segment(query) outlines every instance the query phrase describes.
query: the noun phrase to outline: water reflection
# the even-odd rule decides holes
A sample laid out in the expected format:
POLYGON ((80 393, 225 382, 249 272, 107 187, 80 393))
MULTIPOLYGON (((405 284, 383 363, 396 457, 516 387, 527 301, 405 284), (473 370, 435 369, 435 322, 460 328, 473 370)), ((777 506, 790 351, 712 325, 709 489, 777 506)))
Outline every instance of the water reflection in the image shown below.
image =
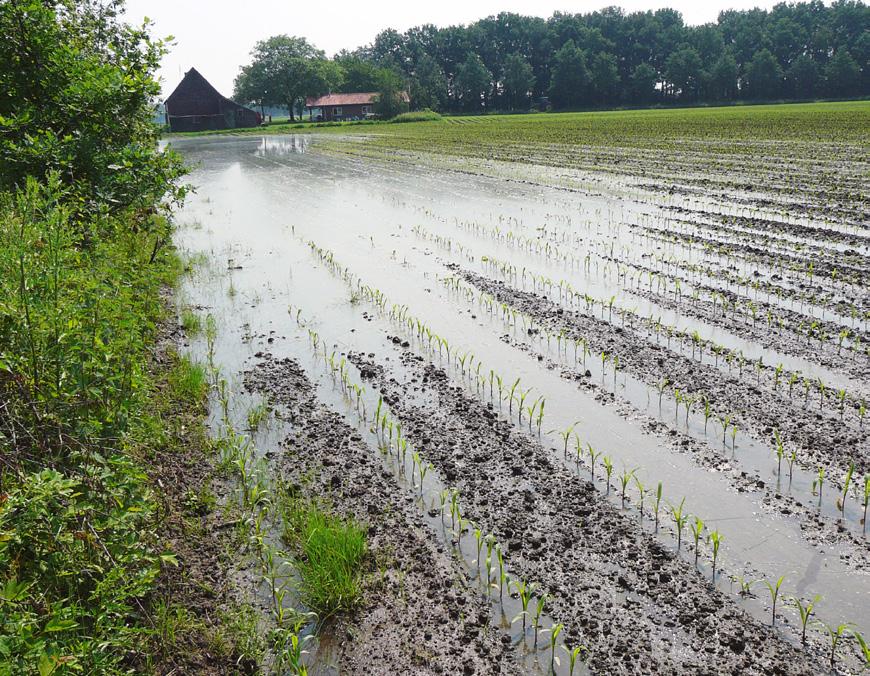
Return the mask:
POLYGON ((265 136, 261 138, 259 145, 255 153, 257 157, 285 157, 289 155, 305 153, 310 143, 310 137, 294 135, 295 136, 265 136))

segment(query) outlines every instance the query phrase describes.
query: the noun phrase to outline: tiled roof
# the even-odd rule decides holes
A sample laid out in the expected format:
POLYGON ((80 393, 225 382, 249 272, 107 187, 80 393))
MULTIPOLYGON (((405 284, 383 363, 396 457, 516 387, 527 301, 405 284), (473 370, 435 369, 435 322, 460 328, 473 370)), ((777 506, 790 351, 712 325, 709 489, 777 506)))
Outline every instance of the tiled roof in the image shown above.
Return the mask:
POLYGON ((343 93, 329 94, 319 97, 310 97, 306 98, 306 107, 312 107, 337 106, 348 105, 366 105, 373 104, 377 93, 375 92, 365 92, 361 93, 343 93))

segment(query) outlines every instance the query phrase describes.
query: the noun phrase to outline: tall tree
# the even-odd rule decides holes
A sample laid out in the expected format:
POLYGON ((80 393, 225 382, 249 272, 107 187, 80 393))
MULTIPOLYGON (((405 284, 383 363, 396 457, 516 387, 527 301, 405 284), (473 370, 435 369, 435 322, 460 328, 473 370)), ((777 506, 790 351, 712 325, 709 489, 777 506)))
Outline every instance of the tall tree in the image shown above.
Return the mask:
POLYGON ((640 63, 631 73, 628 92, 630 102, 644 104, 652 102, 655 96, 658 77, 656 70, 649 63, 640 63))
POLYGON ((528 107, 530 95, 535 85, 536 79, 532 68, 528 61, 519 54, 515 53, 507 56, 502 79, 505 97, 511 109, 517 109, 521 107, 528 107))
POLYGON ((791 95, 799 99, 811 98, 817 95, 819 86, 820 76, 820 71, 818 66, 812 58, 806 54, 802 54, 795 59, 790 66, 787 72, 787 80, 791 95))
POLYGON ((319 96, 342 82, 342 72, 340 66, 334 62, 326 60, 324 53, 309 43, 305 38, 277 35, 257 43, 251 53, 252 63, 243 68, 237 81, 237 87, 242 86, 249 95, 256 94, 251 100, 258 100, 268 105, 282 105, 288 107, 291 121, 305 96, 319 96), (260 88, 257 92, 248 87, 254 83, 260 88))
POLYGON ((700 89, 702 78, 702 62, 697 50, 685 44, 684 46, 671 54, 665 62, 665 77, 670 85, 671 95, 687 101, 695 100, 700 89))
POLYGON ((590 77, 584 52, 576 46, 573 40, 569 40, 554 54, 553 65, 549 94, 553 106, 557 108, 577 108, 589 100, 589 94, 588 90, 590 77))
POLYGON ((395 70, 387 69, 382 69, 379 75, 375 110, 383 119, 390 119, 403 112, 408 111, 408 105, 403 87, 403 76, 395 70))
POLYGON ((859 90, 861 82, 861 75, 859 67, 846 48, 842 47, 836 51, 825 69, 827 88, 829 95, 837 97, 848 97, 856 95, 859 90))
POLYGON ((772 99, 779 96, 783 77, 782 69, 775 57, 767 48, 757 51, 746 68, 743 82, 743 86, 747 97, 751 99, 772 99))
POLYGON ((598 103, 607 103, 618 101, 620 96, 620 78, 618 70, 616 57, 612 54, 601 51, 593 58, 590 69, 590 83, 594 99, 598 103))
POLYGON ((419 58, 410 81, 410 96, 412 106, 416 109, 428 108, 432 110, 442 110, 446 107, 448 93, 447 86, 447 81, 443 71, 433 57, 424 52, 419 58))
POLYGON ((454 82, 454 86, 463 107, 470 111, 479 111, 486 106, 486 101, 492 85, 492 75, 477 54, 470 53, 464 62, 459 66, 454 82))

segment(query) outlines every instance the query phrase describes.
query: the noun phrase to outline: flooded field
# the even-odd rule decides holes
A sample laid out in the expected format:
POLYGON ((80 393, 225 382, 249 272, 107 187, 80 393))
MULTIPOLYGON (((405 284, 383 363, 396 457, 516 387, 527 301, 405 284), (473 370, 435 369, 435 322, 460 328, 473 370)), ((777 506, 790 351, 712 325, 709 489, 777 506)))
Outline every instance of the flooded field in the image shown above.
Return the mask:
MULTIPOLYGON (((798 157, 779 167, 780 184, 762 181, 750 158, 680 176, 665 157, 658 167, 605 158, 547 166, 542 145, 509 157, 465 156, 377 139, 303 135, 172 139, 172 144, 194 168, 189 180, 197 188, 180 214, 176 243, 193 270, 178 293, 179 310, 210 317, 205 335, 189 337, 185 350, 212 373, 212 428, 216 438, 232 437, 241 490, 271 547, 267 556, 241 551, 239 573, 268 618, 293 613, 311 673, 790 673, 859 672, 864 661, 855 634, 870 635, 870 539, 865 522, 870 484, 870 442, 865 408, 870 390, 867 195, 866 164, 852 146, 840 152, 838 189, 807 189, 823 157, 798 157), (279 517, 247 497, 250 475, 263 483, 326 498, 336 511, 366 524, 370 550, 363 603, 355 612, 314 619, 296 593, 279 517), (745 180, 723 181, 745 168, 745 180)), ((232 481, 224 499, 237 500, 232 481)))

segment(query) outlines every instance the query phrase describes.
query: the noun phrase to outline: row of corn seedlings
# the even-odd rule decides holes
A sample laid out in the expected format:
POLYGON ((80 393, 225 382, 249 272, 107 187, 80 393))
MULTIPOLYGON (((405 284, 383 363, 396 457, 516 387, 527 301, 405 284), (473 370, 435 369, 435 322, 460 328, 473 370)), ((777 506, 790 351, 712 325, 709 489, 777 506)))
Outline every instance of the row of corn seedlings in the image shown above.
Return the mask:
MULTIPOLYGON (((662 293, 662 285, 677 298, 690 298, 694 303, 701 297, 702 289, 682 280, 687 285, 686 292, 682 292, 681 279, 673 273, 659 269, 655 271, 645 266, 622 262, 614 256, 613 245, 611 241, 609 253, 599 254, 589 250, 581 260, 569 251, 564 253, 558 246, 547 241, 542 243, 540 238, 529 238, 509 231, 503 234, 499 228, 490 228, 454 219, 457 227, 472 230, 478 235, 488 234, 497 241, 519 249, 526 253, 532 253, 542 256, 551 262, 561 262, 573 269, 582 263, 584 272, 591 274, 593 264, 596 274, 608 279, 614 267, 616 272, 616 282, 628 290, 641 289, 641 283, 645 278, 648 282, 648 290, 652 292, 652 282, 656 282, 658 293, 662 293), (599 258, 602 262, 599 271, 599 258), (669 283, 674 289, 668 288, 669 283)), ((867 347, 863 345, 859 334, 854 334, 854 340, 846 340, 853 334, 845 327, 835 332, 833 338, 839 351, 845 346, 861 354, 866 353, 867 347)), ((758 315, 755 304, 749 301, 746 312, 741 312, 736 300, 729 304, 724 293, 718 294, 713 290, 714 304, 717 296, 722 300, 721 308, 723 313, 730 307, 748 322, 751 315, 753 324, 757 323, 758 315)), ((768 307, 765 318, 769 329, 776 327, 782 330, 786 325, 785 320, 768 307)), ((831 336, 824 334, 817 322, 808 322, 812 329, 811 336, 815 336, 823 343, 830 340, 831 336)), ((755 287, 757 300, 758 280, 753 276, 745 278, 747 289, 755 287)), ((675 262, 655 254, 655 258, 660 268, 675 262)), ((851 312, 853 329, 860 312, 854 306, 851 312)), ((868 312, 864 319, 865 327, 870 317, 868 312)), ((700 273, 700 269, 692 268, 693 274, 700 273)), ((417 232, 426 232, 420 227, 417 232)))
POLYGON ((215 360, 216 321, 210 313, 206 319, 206 371, 221 414, 215 444, 218 455, 217 470, 235 482, 234 493, 224 507, 234 517, 235 529, 240 541, 255 555, 260 572, 260 578, 267 588, 269 599, 270 628, 268 632, 268 653, 265 666, 270 673, 281 674, 289 673, 304 676, 309 672, 305 661, 306 647, 313 637, 311 629, 317 622, 316 614, 294 608, 294 575, 290 556, 280 548, 275 534, 281 531, 280 488, 273 480, 273 473, 266 458, 258 456, 251 436, 261 425, 269 414, 268 403, 262 402, 249 408, 247 413, 248 433, 239 432, 232 421, 231 403, 232 395, 229 383, 223 376, 215 360))
MULTIPOLYGON (((685 508, 685 499, 663 505, 663 488, 660 481, 655 488, 648 488, 637 476, 641 468, 625 469, 617 477, 623 507, 630 499, 628 486, 637 488, 637 510, 642 521, 646 513, 653 518, 655 533, 659 531, 663 506, 672 521, 677 553, 682 553, 682 536, 688 527, 694 540, 694 558, 697 567, 701 542, 710 547, 712 563, 711 580, 715 582, 723 536, 717 531, 709 531, 700 517, 691 515, 685 508), (652 501, 652 510, 648 513, 644 507, 652 501)), ((385 317, 393 321, 432 357, 437 348, 432 347, 433 339, 438 347, 446 342, 423 322, 412 315, 406 305, 391 304, 383 293, 367 286, 351 271, 337 263, 334 255, 309 242, 312 251, 336 270, 336 274, 347 283, 350 288, 360 290, 361 296, 372 303, 385 317)), ((605 494, 609 496, 613 483, 614 464, 611 457, 587 442, 583 443, 575 429, 576 423, 570 431, 559 432, 564 442, 564 452, 566 457, 569 441, 573 441, 577 464, 588 465, 591 481, 595 482, 595 469, 601 467, 605 475, 605 494)), ((464 356, 471 354, 452 347, 452 357, 449 341, 444 348, 449 363, 456 366, 462 382, 469 386, 468 377, 471 365, 466 366, 464 356)), ((504 383, 493 371, 493 381, 500 384, 502 391, 506 390, 510 416, 512 405, 523 395, 517 379, 508 390, 504 383)), ((384 424, 383 428, 390 434, 394 428, 384 424)), ((401 453, 402 443, 397 441, 397 453, 401 453)), ((478 385, 487 383, 485 378, 478 385)))
MULTIPOLYGON (((711 421, 719 425, 723 448, 730 437, 732 452, 736 451, 736 439, 738 432, 738 422, 733 413, 717 413, 708 396, 699 392, 691 393, 683 391, 665 378, 656 383, 655 388, 658 394, 658 406, 661 413, 663 395, 668 392, 674 405, 675 425, 682 419, 688 431, 690 414, 697 409, 704 419, 704 434, 707 434, 711 421)), ((477 303, 495 317, 497 310, 500 317, 511 326, 516 327, 518 317, 522 322, 524 333, 531 335, 542 333, 546 338, 549 351, 552 334, 535 324, 533 318, 498 301, 485 292, 478 292, 477 303)), ((866 512, 870 474, 865 478, 863 492, 858 482, 850 482, 854 464, 840 485, 844 488, 837 506, 841 518, 846 519, 845 506, 849 487, 851 483, 855 500, 859 502, 862 516, 858 517, 862 526, 862 533, 867 533, 866 512)), ((782 469, 784 459, 788 468, 788 489, 793 485, 795 464, 801 467, 806 464, 799 460, 797 448, 786 452, 778 431, 776 431, 774 451, 777 458, 777 468, 774 475, 780 486, 784 475, 782 469)), ((462 295, 468 302, 473 302, 475 292, 471 287, 454 276, 441 279, 447 288, 462 295)), ((592 355, 589 342, 585 338, 573 339, 574 353, 574 365, 582 362, 584 369, 587 364, 587 357, 592 355)), ((619 355, 602 352, 600 356, 603 383, 607 364, 611 363, 615 387, 620 365, 619 355)), ((825 475, 830 476, 831 472, 820 466, 817 470, 818 477, 807 482, 808 486, 812 482, 812 494, 818 497, 818 508, 822 509, 822 488, 825 475)), ((572 340, 563 331, 555 336, 554 342, 560 357, 563 353, 567 356, 568 346, 572 340)), ((804 467, 805 471, 815 476, 816 469, 811 470, 804 467)))
POLYGON ((545 615, 547 595, 539 592, 536 584, 523 581, 511 575, 502 546, 494 535, 467 516, 462 504, 460 491, 453 487, 446 487, 436 473, 432 464, 425 460, 403 433, 401 422, 392 414, 382 396, 378 395, 371 416, 366 413, 365 399, 374 400, 375 392, 366 397, 366 390, 355 380, 345 356, 336 357, 335 351, 328 347, 330 343, 313 330, 299 307, 291 307, 290 312, 299 326, 307 331, 310 345, 316 357, 321 361, 360 423, 372 434, 383 458, 391 463, 397 476, 408 483, 417 498, 423 516, 429 513, 428 499, 433 509, 437 506, 438 520, 445 538, 463 558, 469 570, 490 602, 508 620, 507 627, 522 626, 522 645, 536 655, 545 647, 549 653, 550 670, 559 663, 557 648, 568 655, 569 675, 588 660, 589 652, 583 645, 569 647, 557 639, 563 628, 545 615), (515 608, 518 601, 523 609, 515 608), (547 636, 546 644, 541 640, 547 636))

